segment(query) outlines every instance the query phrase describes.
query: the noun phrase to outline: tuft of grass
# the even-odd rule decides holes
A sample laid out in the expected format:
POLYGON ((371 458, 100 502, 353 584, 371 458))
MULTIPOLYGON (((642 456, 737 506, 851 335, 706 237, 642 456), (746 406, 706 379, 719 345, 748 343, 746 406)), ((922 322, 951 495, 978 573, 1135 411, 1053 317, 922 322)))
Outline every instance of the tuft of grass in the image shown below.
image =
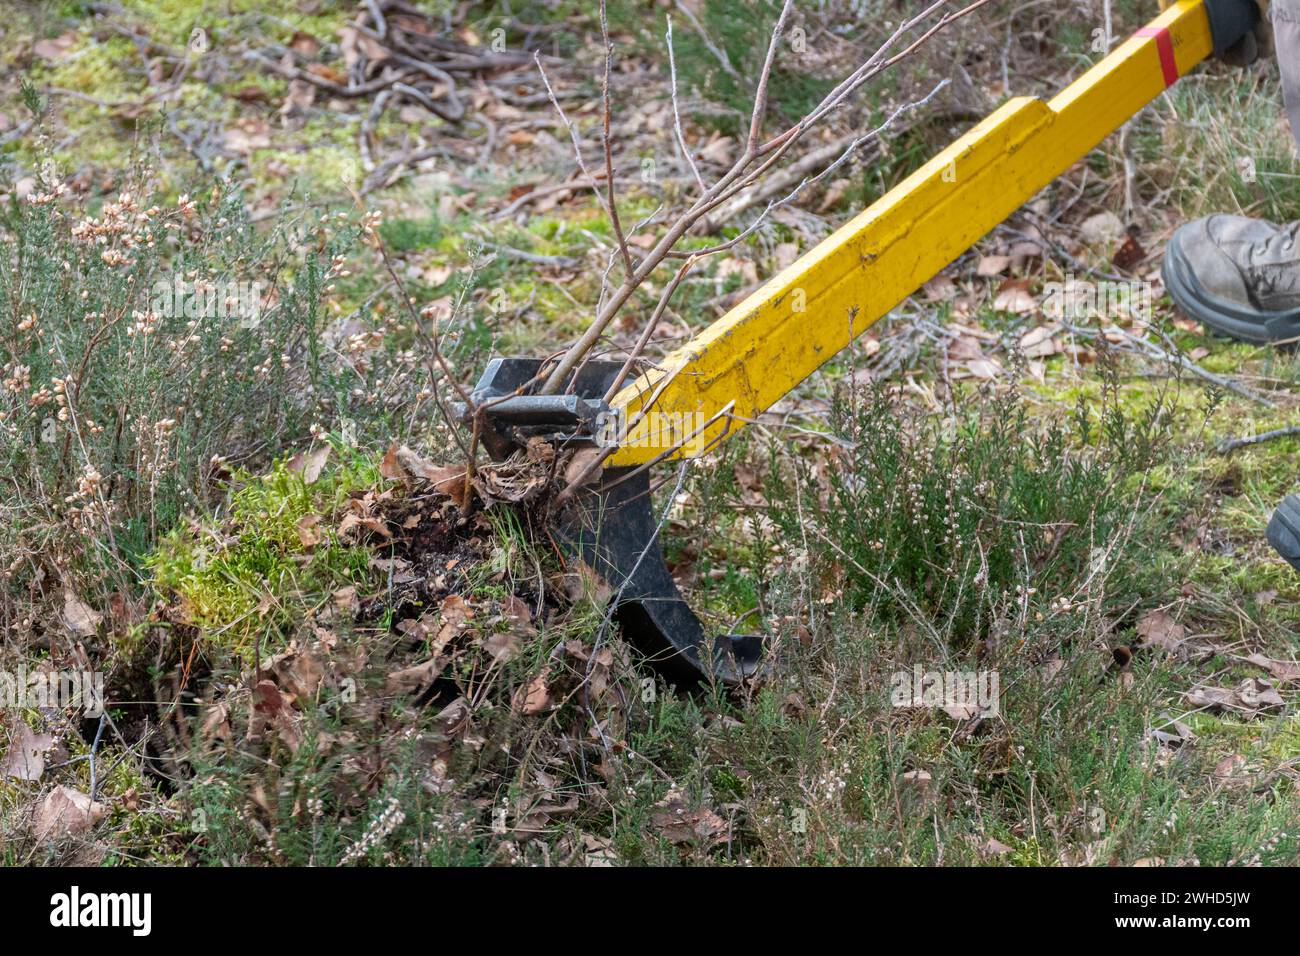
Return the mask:
POLYGON ((1200 73, 1178 84, 1169 92, 1169 104, 1176 121, 1144 121, 1138 141, 1144 162, 1150 164, 1161 187, 1171 190, 1178 208, 1189 218, 1216 213, 1237 213, 1265 218, 1277 222, 1291 222, 1300 208, 1300 167, 1296 163, 1294 142, 1285 117, 1276 70, 1271 64, 1245 72, 1229 70, 1200 73), (1232 122, 1222 122, 1224 116, 1232 116, 1232 122))

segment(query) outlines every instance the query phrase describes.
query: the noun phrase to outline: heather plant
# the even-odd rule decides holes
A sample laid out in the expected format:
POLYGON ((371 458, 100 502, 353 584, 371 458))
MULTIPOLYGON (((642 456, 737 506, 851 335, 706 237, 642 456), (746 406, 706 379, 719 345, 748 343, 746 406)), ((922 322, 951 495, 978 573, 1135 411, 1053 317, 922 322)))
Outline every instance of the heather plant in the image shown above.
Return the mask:
MULTIPOLYGON (((956 649, 988 638, 1012 616, 1054 611, 1100 592, 1103 579, 1109 592, 1107 603, 1130 601, 1154 582, 1139 582, 1141 563, 1133 560, 1144 539, 1135 529, 1147 517, 1140 508, 1142 473, 1158 459, 1170 436, 1172 418, 1164 394, 1137 408, 1122 403, 1114 370, 1104 366, 1098 407, 1080 401, 1074 417, 1040 422, 1019 388, 992 394, 962 415, 940 417, 899 409, 882 385, 855 395, 841 393, 832 407, 831 428, 842 444, 813 501, 774 507, 773 517, 789 541, 809 540, 809 556, 832 589, 887 621, 921 626, 956 649)), ((787 500, 772 488, 773 501, 787 500)))
POLYGON ((137 588, 143 557, 162 533, 221 499, 235 470, 263 468, 278 452, 326 432, 348 443, 378 442, 406 430, 398 414, 410 411, 413 397, 428 397, 427 365, 416 354, 412 329, 372 308, 373 298, 349 303, 347 256, 363 237, 373 242, 379 217, 322 216, 310 222, 286 216, 261 231, 250 222, 241 197, 219 184, 200 195, 148 199, 142 183, 97 206, 74 197, 60 184, 14 199, 0 221, 0 465, 6 488, 0 515, 5 625, 17 619, 24 588, 34 595, 95 580, 125 595, 137 588))

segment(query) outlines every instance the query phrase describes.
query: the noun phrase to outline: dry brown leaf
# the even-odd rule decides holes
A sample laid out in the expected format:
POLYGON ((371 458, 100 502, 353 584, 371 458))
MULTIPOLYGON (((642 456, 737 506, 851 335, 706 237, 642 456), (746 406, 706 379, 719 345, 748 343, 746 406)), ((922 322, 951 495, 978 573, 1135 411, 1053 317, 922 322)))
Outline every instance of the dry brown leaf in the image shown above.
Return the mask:
POLYGON ((269 715, 275 715, 285 708, 285 701, 277 685, 268 678, 257 682, 253 690, 253 698, 254 710, 269 715))
POLYGON ((707 807, 694 808, 689 805, 680 791, 674 789, 657 805, 660 809, 651 815, 651 823, 663 837, 677 845, 695 845, 706 849, 724 839, 728 829, 725 821, 715 812, 707 807))
POLYGON ((395 460, 404 473, 403 477, 417 478, 431 483, 437 491, 453 498, 459 507, 463 506, 466 470, 464 466, 439 466, 423 458, 405 446, 400 446, 395 453, 395 460))
POLYGON ((1196 736, 1189 726, 1163 712, 1158 719, 1162 722, 1159 728, 1153 727, 1149 732, 1149 736, 1160 744, 1176 749, 1184 744, 1195 740, 1196 736))
POLYGON ((551 707, 551 700, 545 672, 543 672, 518 689, 513 698, 513 707, 519 713, 529 716, 538 714, 551 707))
POLYGON ((1028 358, 1042 358, 1057 354, 1061 351, 1060 343, 1053 336, 1060 330, 1060 326, 1053 324, 1036 326, 1022 335, 1018 343, 1019 350, 1028 358))
POLYGON ((931 786, 932 780, 932 776, 928 771, 922 770, 913 770, 902 773, 901 779, 904 784, 914 790, 923 794, 928 792, 931 786))
POLYGON ((37 810, 35 821, 35 833, 38 840, 43 842, 85 833, 104 817, 106 809, 103 804, 93 801, 88 795, 64 786, 59 786, 48 794, 37 810))
POLYGON ((55 38, 38 40, 33 46, 33 53, 50 62, 56 62, 67 57, 76 43, 76 31, 68 31, 55 38))
POLYGON ((571 570, 563 576, 563 588, 570 601, 577 601, 587 598, 599 606, 606 604, 613 595, 613 589, 595 569, 580 558, 570 564, 571 570))
POLYGON ((390 585, 413 583, 420 578, 412 571, 412 563, 402 558, 384 559, 372 557, 368 561, 368 566, 383 573, 390 585))
POLYGON ((697 156, 708 162, 729 166, 733 163, 734 142, 732 138, 714 134, 713 139, 697 152, 697 156))
POLYGON ((1000 285, 994 298, 993 306, 995 310, 1017 314, 1027 314, 1037 311, 1038 304, 1034 296, 1030 291, 1031 279, 1007 279, 1000 285))
POLYGON ((316 56, 321 47, 319 41, 309 34, 302 31, 295 31, 289 41, 289 47, 307 58, 316 56))
POLYGON ((1285 707, 1285 701, 1276 690, 1271 682, 1257 678, 1248 678, 1240 683, 1236 689, 1237 696, 1243 706, 1253 710, 1260 710, 1275 707, 1285 707))
POLYGON ((962 334, 949 341, 947 349, 947 354, 950 361, 958 362, 984 359, 986 356, 978 339, 973 336, 962 334))
POLYGON ((995 277, 1005 272, 1011 266, 1013 261, 1011 256, 1003 255, 987 255, 981 257, 977 265, 977 275, 981 277, 995 277))
POLYGON ((590 467, 604 455, 604 449, 594 447, 580 449, 573 454, 565 469, 565 485, 572 485, 582 478, 584 484, 590 484, 600 478, 600 469, 590 467))
POLYGON ((1235 754, 1224 758, 1217 763, 1214 770, 1214 776, 1221 778, 1228 778, 1236 776, 1238 771, 1245 765, 1246 759, 1243 755, 1235 754))
POLYGON ((1235 692, 1227 688, 1211 687, 1197 687, 1185 694, 1186 700, 1194 707, 1212 710, 1237 707, 1238 703, 1235 692))
POLYGON ((507 631, 500 631, 490 635, 484 640, 483 648, 496 662, 505 662, 513 658, 518 653, 519 645, 519 638, 517 634, 507 631))
POLYGON ((1247 678, 1232 689, 1217 687, 1198 687, 1184 695, 1190 705, 1210 710, 1228 710, 1253 716, 1265 710, 1284 707, 1286 703, 1270 681, 1258 678, 1247 678))
POLYGON ((358 609, 360 604, 355 585, 349 585, 334 592, 332 596, 336 607, 341 611, 348 613, 353 613, 358 609))
POLYGON ((488 465, 479 469, 476 477, 481 492, 488 501, 515 503, 528 501, 538 496, 547 486, 550 469, 526 458, 513 458, 499 465, 488 465))
POLYGON ((271 144, 269 123, 259 118, 244 118, 236 121, 233 126, 225 130, 223 138, 226 148, 234 153, 247 156, 256 150, 269 148, 271 144))
POLYGON ((340 85, 346 85, 347 81, 347 76, 341 71, 325 64, 314 63, 307 66, 307 71, 330 82, 340 85))
POLYGON ((1019 266, 1027 260, 1041 258, 1045 249, 1040 241, 1022 240, 1011 244, 1007 254, 1013 259, 1013 265, 1019 266))
POLYGON ((524 601, 511 593, 502 601, 502 608, 504 615, 519 625, 531 625, 533 615, 529 605, 524 601))
POLYGON ((381 476, 388 479, 401 479, 408 476, 399 462, 398 457, 399 445, 394 442, 389 445, 380 463, 379 468, 381 476))
POLYGON ((35 734, 21 718, 16 723, 16 729, 10 740, 9 747, 0 762, 0 777, 14 777, 20 780, 31 781, 39 780, 45 769, 44 755, 53 745, 53 737, 47 733, 35 734))
POLYGON ((970 375, 977 378, 989 380, 997 378, 1003 369, 997 361, 990 358, 971 360, 966 365, 967 370, 970 375))
POLYGON ((390 673, 386 679, 386 693, 396 695, 409 695, 414 694, 427 687, 438 677, 446 663, 436 657, 420 664, 390 673))
POLYGON ((319 645, 304 649, 294 644, 289 649, 266 662, 263 668, 274 675, 277 686, 296 699, 312 699, 323 680, 325 673, 325 662, 319 645))
POLYGON ((288 471, 299 474, 305 484, 310 485, 317 481, 331 452, 331 446, 326 444, 318 447, 309 452, 294 455, 285 466, 288 471))
POLYGON ((469 726, 471 712, 468 701, 462 697, 458 697, 439 712, 435 719, 435 724, 446 738, 454 739, 463 735, 469 726))
POLYGON ((1164 610, 1156 609, 1143 614, 1137 625, 1136 632, 1141 639, 1141 645, 1145 647, 1157 647, 1172 653, 1185 640, 1185 628, 1164 610))
POLYGON ((1257 653, 1247 656, 1247 661, 1268 671, 1275 679, 1286 681, 1300 681, 1300 664, 1295 662, 1272 659, 1262 654, 1257 653))
POLYGON ((1118 240, 1125 232, 1123 221, 1114 213, 1107 210, 1090 217, 1081 224, 1079 228, 1080 237, 1086 244, 1095 245, 1118 240))
POLYGON ((952 278, 944 274, 940 274, 927 281, 922 289, 923 297, 930 302, 936 302, 949 301, 957 295, 958 289, 956 284, 952 278))
POLYGON ((102 615, 88 606, 77 597, 70 588, 64 588, 64 598, 63 619, 65 624, 71 632, 81 637, 93 637, 96 633, 98 627, 102 620, 102 615))
POLYGON ((363 517, 359 519, 360 525, 384 538, 392 538, 392 533, 388 528, 386 521, 380 518, 372 517, 363 517))
POLYGON ((429 646, 434 654, 440 654, 450 642, 469 628, 469 621, 474 618, 474 610, 458 594, 445 597, 439 608, 441 622, 438 633, 429 646))
POLYGON ((980 848, 981 855, 988 857, 1000 856, 1012 852, 1013 848, 993 838, 989 838, 980 848))
POLYGON ((618 858, 613 841, 587 833, 581 835, 585 850, 584 862, 586 866, 597 867, 606 867, 618 865, 618 858))
POLYGON ((296 524, 296 528, 300 541, 304 548, 311 548, 320 543, 323 534, 319 528, 323 516, 314 513, 303 516, 296 524))
POLYGON ((233 741, 233 734, 229 718, 231 713, 228 702, 220 702, 207 709, 199 733, 200 740, 207 744, 219 741, 228 744, 233 741))

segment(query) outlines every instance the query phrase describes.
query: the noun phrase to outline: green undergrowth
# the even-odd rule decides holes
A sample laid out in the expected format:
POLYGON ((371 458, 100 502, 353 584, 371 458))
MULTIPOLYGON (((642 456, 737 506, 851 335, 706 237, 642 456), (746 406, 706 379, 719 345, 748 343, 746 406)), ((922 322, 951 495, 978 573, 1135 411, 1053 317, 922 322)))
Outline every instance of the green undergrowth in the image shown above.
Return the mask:
POLYGON ((1141 575, 1121 582, 1112 543, 1119 540, 1128 548, 1143 472, 1166 451, 1169 429, 1163 397, 1133 413, 1119 407, 1119 380, 1111 379, 1099 405, 1078 404, 1074 417, 1042 423, 1015 389, 988 398, 953 421, 897 410, 880 389, 837 402, 831 414, 832 430, 850 445, 826 481, 825 496, 807 503, 807 512, 780 508, 774 517, 787 541, 801 533, 810 515, 820 529, 808 548, 834 568, 849 598, 899 622, 921 614, 950 643, 965 647, 986 637, 1007 604, 1031 589, 1039 595, 1068 594, 1109 562, 1110 588, 1118 599, 1143 592, 1141 575))
MULTIPOLYGON (((1216 413, 1200 388, 1183 381, 1129 383, 1104 366, 1074 413, 1045 414, 1039 398, 1012 389, 952 417, 915 412, 885 387, 839 396, 830 419, 836 449, 816 457, 798 442, 751 443, 703 470, 701 498, 720 502, 683 517, 689 536, 675 553, 713 555, 706 568, 730 566, 724 575, 696 574, 696 600, 732 615, 754 600, 777 656, 776 675, 737 711, 735 723, 712 721, 687 702, 666 701, 635 745, 662 767, 688 777, 698 793, 745 808, 735 858, 769 863, 1042 865, 1127 863, 1282 864, 1296 860, 1300 806, 1286 768, 1295 746, 1294 718, 1284 713, 1247 718, 1188 714, 1181 695, 1203 681, 1228 686, 1261 672, 1228 656, 1205 660, 1142 648, 1135 625, 1150 608, 1173 607, 1191 633, 1213 635, 1231 616, 1256 628, 1256 646, 1287 660, 1295 653, 1286 635, 1295 588, 1251 598, 1246 588, 1283 583, 1287 569, 1260 554, 1233 573, 1225 560, 1205 580, 1218 582, 1208 599, 1193 584, 1216 558, 1183 540, 1216 479, 1196 439, 1216 413), (971 723, 936 708, 900 707, 891 699, 892 681, 915 668, 997 673, 1002 691, 998 718, 971 723), (1166 745, 1153 736, 1181 718, 1190 723, 1196 739, 1166 745), (753 489, 755 472, 767 472, 762 504, 744 492, 753 489), (718 543, 719 531, 746 544, 734 548, 718 543)), ((636 837, 632 818, 619 844, 635 859, 654 859, 659 849, 636 837)))
POLYGON ((1300 164, 1296 161, 1295 144, 1286 120, 1275 64, 1268 62, 1244 72, 1223 68, 1204 71, 1179 83, 1167 95, 1169 100, 1140 123, 1139 150, 1145 165, 1152 169, 1159 184, 1172 190, 1176 204, 1186 218, 1217 213, 1247 214, 1280 222, 1292 222, 1300 212, 1300 164), (1220 121, 1230 115, 1232 122, 1220 121))
POLYGON ((336 518, 352 492, 373 487, 380 479, 375 461, 352 452, 345 461, 327 469, 311 484, 285 460, 278 461, 263 475, 238 474, 226 513, 213 522, 174 530, 165 537, 147 561, 154 588, 177 600, 185 622, 197 628, 207 651, 251 664, 256 653, 275 654, 297 624, 336 589, 366 581, 369 575, 370 549, 339 540, 336 518))

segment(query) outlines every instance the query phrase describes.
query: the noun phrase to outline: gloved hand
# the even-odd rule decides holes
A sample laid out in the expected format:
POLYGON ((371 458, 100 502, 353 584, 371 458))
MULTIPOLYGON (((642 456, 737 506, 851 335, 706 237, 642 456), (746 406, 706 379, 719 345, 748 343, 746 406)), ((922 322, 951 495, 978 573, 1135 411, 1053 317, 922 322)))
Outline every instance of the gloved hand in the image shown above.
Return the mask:
MULTIPOLYGON (((1255 2, 1259 9, 1259 18, 1251 31, 1247 33, 1231 47, 1220 55, 1220 59, 1229 65, 1242 67, 1250 65, 1260 58, 1273 56, 1274 52, 1272 24, 1269 15, 1269 0, 1232 0, 1232 2, 1243 3, 1255 2)), ((1225 0, 1218 0, 1221 4, 1225 0)))

